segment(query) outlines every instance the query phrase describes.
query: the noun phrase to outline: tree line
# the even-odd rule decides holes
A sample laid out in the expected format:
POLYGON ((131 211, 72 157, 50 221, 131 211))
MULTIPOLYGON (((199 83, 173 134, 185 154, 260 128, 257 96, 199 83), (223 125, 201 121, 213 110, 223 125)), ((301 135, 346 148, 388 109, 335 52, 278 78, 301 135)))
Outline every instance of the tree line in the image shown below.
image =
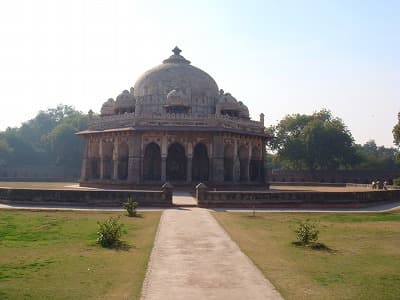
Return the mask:
MULTIPOLYGON (((391 147, 377 146, 374 140, 370 140, 363 145, 355 144, 353 136, 344 123, 340 118, 334 117, 330 111, 324 109, 310 115, 300 114, 287 115, 276 125, 271 126, 267 128, 267 134, 271 137, 267 145, 272 151, 267 159, 271 162, 272 168, 279 169, 307 170, 312 172, 318 170, 400 170, 400 155, 398 149, 391 147)), ((394 142, 399 147, 400 139, 400 113, 399 116, 399 123, 393 128, 394 142)))
MULTIPOLYGON (((319 170, 400 170, 400 155, 398 149, 381 146, 377 146, 373 139, 362 145, 355 143, 351 133, 341 119, 332 115, 330 111, 324 109, 309 115, 303 114, 286 115, 278 124, 267 127, 266 132, 270 138, 267 144, 269 152, 266 157, 273 169, 289 169, 314 171, 319 170)), ((87 128, 87 116, 71 106, 60 104, 56 107, 41 111, 32 119, 23 123, 20 127, 8 128, 0 133, 0 166, 16 167, 21 166, 38 166, 48 165, 72 168, 79 168, 81 164, 83 145, 83 139, 74 133, 87 128)), ((394 141, 395 145, 400 146, 400 112, 399 119, 393 130, 394 141)))
POLYGON ((0 166, 4 167, 39 166, 47 165, 74 168, 78 168, 81 164, 83 143, 82 138, 75 135, 76 132, 85 129, 87 125, 87 116, 71 106, 59 104, 57 107, 48 109, 45 111, 39 111, 35 118, 23 123, 20 127, 8 128, 4 131, 0 132, 0 166))

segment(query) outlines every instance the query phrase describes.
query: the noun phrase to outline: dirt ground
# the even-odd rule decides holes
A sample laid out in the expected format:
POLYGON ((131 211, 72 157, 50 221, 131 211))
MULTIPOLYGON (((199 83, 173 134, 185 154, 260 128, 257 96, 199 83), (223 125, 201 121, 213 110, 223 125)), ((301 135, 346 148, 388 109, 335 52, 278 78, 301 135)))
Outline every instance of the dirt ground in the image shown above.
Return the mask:
POLYGON ((317 186, 287 186, 271 185, 271 190, 274 191, 308 191, 329 192, 363 192, 372 190, 371 188, 361 187, 339 187, 317 186))

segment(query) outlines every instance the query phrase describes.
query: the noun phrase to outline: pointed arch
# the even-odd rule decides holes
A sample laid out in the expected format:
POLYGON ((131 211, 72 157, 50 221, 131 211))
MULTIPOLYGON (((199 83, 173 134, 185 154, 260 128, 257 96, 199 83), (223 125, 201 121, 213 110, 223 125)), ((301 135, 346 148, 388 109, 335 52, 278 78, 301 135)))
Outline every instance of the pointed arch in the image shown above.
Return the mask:
POLYGON ((179 143, 174 143, 169 146, 166 164, 166 176, 167 180, 174 181, 185 181, 187 177, 187 160, 185 152, 185 148, 179 143))
POLYGON ((203 143, 198 143, 194 148, 193 154, 192 169, 192 180, 197 182, 208 181, 209 179, 209 160, 207 148, 203 143))
POLYGON ((229 182, 229 181, 233 181, 234 161, 234 146, 231 144, 225 144, 224 149, 224 181, 229 182))
POLYGON ((147 145, 145 149, 143 165, 143 174, 144 180, 149 181, 157 181, 161 180, 161 150, 159 145, 153 142, 152 142, 148 144, 147 145))
POLYGON ((257 182, 261 181, 262 169, 261 150, 258 146, 256 146, 252 148, 252 150, 250 164, 250 168, 249 172, 250 177, 250 181, 257 182))
POLYGON ((245 145, 241 145, 238 150, 238 154, 240 166, 240 181, 246 181, 248 180, 248 176, 249 158, 249 150, 247 146, 245 145))

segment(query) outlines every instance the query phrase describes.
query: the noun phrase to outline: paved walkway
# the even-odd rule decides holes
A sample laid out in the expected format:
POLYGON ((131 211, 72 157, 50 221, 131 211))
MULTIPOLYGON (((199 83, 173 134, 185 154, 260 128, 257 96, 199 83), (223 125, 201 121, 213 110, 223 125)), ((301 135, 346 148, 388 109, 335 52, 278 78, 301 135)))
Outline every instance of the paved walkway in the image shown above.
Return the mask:
POLYGON ((142 299, 250 299, 254 300, 261 299, 283 299, 270 283, 231 239, 207 210, 198 208, 166 209, 162 215, 143 288, 142 299))

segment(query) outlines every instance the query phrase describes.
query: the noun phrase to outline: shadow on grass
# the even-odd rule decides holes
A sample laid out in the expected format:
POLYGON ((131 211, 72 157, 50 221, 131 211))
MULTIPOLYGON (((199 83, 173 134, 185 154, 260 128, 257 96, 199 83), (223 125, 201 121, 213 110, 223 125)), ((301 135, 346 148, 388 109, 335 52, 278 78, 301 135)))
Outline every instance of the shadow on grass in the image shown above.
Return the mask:
POLYGON ((263 217, 256 215, 248 215, 244 217, 247 217, 245 218, 256 219, 260 219, 263 217))
POLYGON ((297 247, 301 247, 310 249, 318 251, 322 251, 330 253, 337 253, 337 250, 330 248, 324 244, 322 243, 313 243, 307 244, 307 245, 301 242, 298 241, 294 242, 291 243, 297 247))
POLYGON ((118 251, 128 251, 133 248, 134 249, 136 249, 136 246, 128 244, 127 242, 123 241, 119 241, 109 246, 102 248, 110 249, 118 251))
POLYGON ((145 217, 141 214, 139 213, 135 213, 137 214, 135 215, 130 216, 129 214, 125 214, 126 217, 133 218, 143 218, 145 217))

